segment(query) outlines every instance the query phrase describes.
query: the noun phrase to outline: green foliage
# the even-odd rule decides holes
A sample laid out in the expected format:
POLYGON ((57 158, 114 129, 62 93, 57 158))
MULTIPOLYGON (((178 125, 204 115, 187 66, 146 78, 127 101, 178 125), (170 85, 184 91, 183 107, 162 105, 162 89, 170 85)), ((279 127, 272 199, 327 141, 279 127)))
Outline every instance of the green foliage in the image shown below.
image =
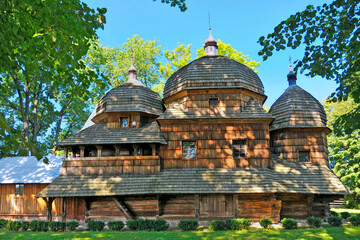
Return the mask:
POLYGON ((183 44, 179 44, 178 42, 178 46, 173 50, 168 50, 164 51, 164 55, 167 61, 165 64, 160 66, 160 71, 161 75, 164 79, 168 79, 175 71, 181 68, 191 62, 191 43, 186 46, 183 44))
POLYGON ((345 202, 348 208, 353 208, 360 207, 360 154, 359 156, 360 148, 360 135, 359 124, 360 122, 348 116, 354 116, 353 112, 359 112, 360 104, 356 103, 353 98, 348 98, 346 101, 334 102, 329 99, 323 103, 328 119, 328 127, 334 131, 328 135, 329 153, 329 160, 335 174, 340 178, 343 183, 349 187, 351 193, 345 197, 345 202))
MULTIPOLYGON (((180 8, 181 12, 183 12, 187 10, 187 7, 185 1, 187 0, 161 0, 162 3, 170 4, 171 7, 177 7, 175 6, 179 7, 179 10, 180 8)), ((152 0, 155 1, 157 0, 152 0)))
MULTIPOLYGON (((253 70, 257 67, 258 67, 260 63, 253 60, 249 58, 249 55, 245 55, 241 52, 240 52, 235 49, 229 44, 223 43, 219 38, 218 43, 218 55, 225 56, 243 64, 253 70)), ((196 51, 197 55, 198 58, 204 56, 205 56, 205 52, 204 48, 201 48, 196 51)))
POLYGON ((338 216, 332 216, 330 217, 329 217, 328 221, 329 225, 336 227, 338 227, 342 225, 342 218, 338 216))
POLYGON ((7 220, 3 219, 0 219, 0 229, 5 228, 6 228, 7 224, 7 220))
POLYGON ((127 227, 131 230, 136 231, 134 230, 145 231, 143 230, 152 231, 164 231, 168 229, 169 228, 169 224, 163 219, 151 220, 153 219, 136 219, 134 220, 128 220, 126 223, 127 227))
POLYGON ((221 220, 214 220, 210 222, 209 226, 209 230, 212 231, 222 231, 227 230, 227 227, 225 221, 221 220))
POLYGON ((199 225, 198 220, 180 220, 177 227, 181 229, 183 231, 195 231, 198 227, 199 225))
POLYGON ((259 42, 263 47, 259 53, 265 60, 272 55, 274 51, 279 51, 288 48, 295 49, 299 47, 305 47, 305 52, 303 58, 296 62, 295 70, 300 69, 312 77, 316 76, 320 76, 326 79, 331 79, 336 81, 340 85, 336 91, 338 98, 346 100, 350 96, 358 103, 360 103, 360 84, 359 80, 360 72, 360 57, 359 53, 360 43, 358 38, 360 24, 358 10, 360 2, 356 0, 357 1, 332 0, 334 1, 318 6, 309 5, 304 11, 295 13, 275 27, 273 33, 260 37, 259 42))
POLYGON ((343 219, 347 219, 352 215, 348 212, 341 212, 340 214, 343 219))
POLYGON ((322 222, 321 218, 316 217, 312 216, 308 217, 306 220, 307 224, 311 227, 319 228, 321 226, 322 222))
POLYGON ((260 222, 260 226, 264 228, 265 229, 269 228, 269 225, 270 227, 273 223, 272 219, 261 219, 260 222))
POLYGON ((21 222, 19 221, 8 221, 7 224, 7 229, 11 231, 19 231, 19 230, 21 227, 21 222))
POLYGON ((28 230, 30 226, 30 222, 24 221, 22 221, 21 224, 21 230, 24 231, 28 231, 28 230))
POLYGON ((30 227, 29 225, 30 230, 35 232, 36 230, 37 232, 38 224, 39 220, 34 220, 30 222, 30 227))
POLYGON ((226 228, 232 230, 236 230, 249 229, 250 225, 251 225, 251 221, 250 219, 238 218, 236 219, 228 219, 225 221, 226 227, 226 228))
POLYGON ((356 215, 358 216, 352 216, 347 219, 351 222, 351 224, 354 226, 360 226, 360 215, 356 215))
POLYGON ((70 222, 66 222, 66 228, 70 231, 75 231, 76 229, 79 225, 80 224, 76 221, 68 221, 70 222))
POLYGON ((289 218, 285 218, 281 220, 281 223, 284 229, 297 229, 298 222, 296 220, 289 218))
POLYGON ((61 231, 59 232, 65 231, 66 227, 66 223, 64 222, 59 222, 53 221, 49 223, 49 227, 51 231, 56 232, 61 231))
POLYGON ((113 231, 121 231, 123 228, 125 224, 123 223, 125 222, 119 221, 109 221, 108 224, 109 229, 113 231))
POLYGON ((334 211, 330 211, 331 216, 338 216, 338 213, 334 211))
POLYGON ((100 221, 90 220, 87 224, 87 230, 92 231, 102 231, 105 225, 106 224, 102 221, 100 221))

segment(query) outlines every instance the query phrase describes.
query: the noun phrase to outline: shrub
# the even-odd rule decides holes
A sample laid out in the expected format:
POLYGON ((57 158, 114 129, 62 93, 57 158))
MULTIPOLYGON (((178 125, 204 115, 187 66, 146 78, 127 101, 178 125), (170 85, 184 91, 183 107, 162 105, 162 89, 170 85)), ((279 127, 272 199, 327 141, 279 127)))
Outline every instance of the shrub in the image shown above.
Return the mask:
POLYGON ((249 228, 251 224, 251 220, 249 219, 240 218, 236 219, 227 219, 225 223, 226 223, 226 228, 232 230, 238 230, 247 229, 249 228))
POLYGON ((129 220, 125 222, 127 223, 126 224, 129 229, 133 231, 137 230, 138 228, 138 221, 136 220, 129 220))
POLYGON ((282 225, 284 229, 297 229, 297 224, 299 223, 295 220, 290 218, 284 218, 281 222, 282 225))
POLYGON ((37 230, 35 231, 40 231, 47 232, 49 227, 49 222, 45 221, 38 221, 37 230))
POLYGON ((36 220, 34 220, 30 222, 30 226, 29 227, 31 231, 37 231, 38 223, 40 221, 36 220))
POLYGON ((212 231, 222 231, 227 230, 227 225, 226 227, 225 221, 219 220, 214 220, 210 222, 209 226, 209 230, 212 231))
POLYGON ((333 216, 338 216, 338 213, 334 211, 330 211, 330 215, 333 216))
POLYGON ((70 231, 75 231, 76 229, 79 225, 80 224, 76 221, 70 221, 66 223, 66 228, 70 231))
POLYGON ((113 231, 121 231, 123 228, 125 224, 121 221, 109 221, 108 224, 109 229, 113 231))
POLYGON ((198 220, 180 220, 180 222, 178 224, 178 228, 179 228, 183 231, 195 231, 198 227, 199 225, 198 220))
POLYGON ((0 219, 0 229, 5 228, 6 228, 7 224, 7 220, 3 219, 0 219))
POLYGON ((262 226, 265 230, 266 229, 270 226, 272 225, 270 224, 274 224, 273 223, 272 219, 261 219, 260 222, 261 228, 262 226))
POLYGON ((21 227, 22 231, 27 231, 28 230, 30 226, 30 222, 24 221, 21 223, 21 227))
POLYGON ((351 223, 353 226, 360 226, 360 216, 352 216, 349 218, 348 219, 351 223))
POLYGON ((153 225, 151 230, 156 231, 166 231, 169 227, 169 225, 165 219, 158 219, 156 220, 152 220, 153 222, 152 226, 153 225))
POLYGON ((21 227, 21 222, 19 221, 8 221, 7 224, 7 229, 11 231, 19 231, 19 230, 21 227))
POLYGON ((106 224, 102 221, 98 221, 90 220, 87 224, 87 230, 94 231, 102 231, 105 225, 106 224))
POLYGON ((329 216, 328 222, 331 226, 335 226, 338 227, 342 225, 342 221, 341 217, 337 216, 331 216, 330 218, 329 216))
POLYGON ((352 215, 348 212, 341 212, 340 214, 343 219, 347 219, 352 215))
POLYGON ((54 232, 63 231, 66 229, 66 223, 64 222, 57 222, 53 221, 55 222, 50 222, 49 225, 50 230, 54 232))
POLYGON ((142 231, 145 230, 151 231, 152 227, 153 223, 152 225, 152 220, 148 219, 137 219, 138 223, 137 231, 138 230, 142 231))
POLYGON ((316 217, 312 216, 308 217, 306 220, 307 224, 311 227, 319 228, 321 226, 322 222, 321 218, 316 217))

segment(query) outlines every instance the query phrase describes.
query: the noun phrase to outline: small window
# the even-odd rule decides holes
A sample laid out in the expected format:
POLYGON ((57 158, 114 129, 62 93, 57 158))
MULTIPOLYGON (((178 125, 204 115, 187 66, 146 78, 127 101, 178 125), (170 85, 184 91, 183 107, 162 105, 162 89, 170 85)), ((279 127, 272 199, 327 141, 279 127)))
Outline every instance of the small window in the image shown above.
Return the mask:
POLYGON ((219 104, 219 99, 217 98, 210 98, 209 101, 209 106, 218 106, 219 104))
POLYGON ((246 156, 246 140, 233 140, 233 158, 245 158, 246 156))
POLYGON ((121 117, 120 119, 121 127, 129 127, 129 121, 127 117, 121 117))
POLYGON ((23 191, 24 185, 22 184, 16 184, 15 187, 15 196, 23 196, 23 191))
POLYGON ((193 141, 184 141, 182 142, 183 154, 183 158, 188 159, 195 159, 195 142, 193 141))
POLYGON ((308 151, 299 151, 299 162, 309 162, 310 160, 310 152, 308 151))

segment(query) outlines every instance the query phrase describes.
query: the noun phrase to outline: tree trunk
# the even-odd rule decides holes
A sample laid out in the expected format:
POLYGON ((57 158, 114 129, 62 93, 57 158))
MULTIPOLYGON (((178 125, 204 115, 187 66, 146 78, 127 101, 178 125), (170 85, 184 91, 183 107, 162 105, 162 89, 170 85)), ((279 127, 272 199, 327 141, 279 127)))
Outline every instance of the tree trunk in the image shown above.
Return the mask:
POLYGON ((63 106, 59 113, 58 117, 58 121, 57 122, 55 135, 54 142, 54 146, 52 150, 52 155, 54 156, 56 155, 56 151, 58 147, 57 145, 59 140, 59 134, 61 129, 61 125, 64 114, 65 115, 67 107, 68 107, 71 101, 69 99, 63 106))

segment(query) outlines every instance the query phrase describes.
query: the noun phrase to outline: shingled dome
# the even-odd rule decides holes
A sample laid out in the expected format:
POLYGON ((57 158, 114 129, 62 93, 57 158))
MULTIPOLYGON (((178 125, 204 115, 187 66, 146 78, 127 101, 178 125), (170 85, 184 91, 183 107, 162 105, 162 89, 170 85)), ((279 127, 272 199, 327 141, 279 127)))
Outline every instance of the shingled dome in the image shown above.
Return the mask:
POLYGON ((264 95, 264 87, 258 75, 252 70, 246 66, 238 62, 227 57, 215 55, 216 56, 205 56, 195 60, 177 71, 166 81, 164 92, 164 98, 171 96, 183 90, 196 89, 232 88, 242 88, 264 95))
POLYGON ((164 110, 164 106, 162 101, 159 95, 141 83, 141 82, 134 79, 130 79, 122 85, 112 89, 105 95, 100 99, 96 107, 96 115, 109 112, 141 112, 150 114, 158 116, 162 114, 164 110))
POLYGON ((326 127, 326 115, 323 107, 320 102, 316 99, 309 93, 304 90, 300 87, 296 85, 292 85, 287 88, 285 92, 281 95, 271 107, 270 112, 275 118, 275 120, 270 127, 270 130, 275 130, 283 128, 294 127, 326 127))

